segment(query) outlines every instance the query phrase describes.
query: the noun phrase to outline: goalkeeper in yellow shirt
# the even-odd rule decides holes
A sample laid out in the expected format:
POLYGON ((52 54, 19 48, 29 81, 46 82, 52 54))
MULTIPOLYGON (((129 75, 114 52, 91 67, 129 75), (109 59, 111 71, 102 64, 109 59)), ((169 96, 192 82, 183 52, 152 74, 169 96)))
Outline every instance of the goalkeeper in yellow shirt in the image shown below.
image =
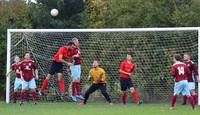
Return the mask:
POLYGON ((81 105, 86 104, 87 101, 90 95, 91 94, 97 90, 100 89, 101 91, 101 92, 108 102, 110 106, 111 104, 112 106, 111 100, 106 90, 106 86, 107 80, 106 82, 106 77, 104 69, 103 69, 97 66, 99 65, 97 60, 94 60, 93 63, 93 68, 90 70, 88 80, 91 80, 92 81, 92 85, 90 87, 86 92, 84 96, 85 99, 84 100, 81 104, 81 105))

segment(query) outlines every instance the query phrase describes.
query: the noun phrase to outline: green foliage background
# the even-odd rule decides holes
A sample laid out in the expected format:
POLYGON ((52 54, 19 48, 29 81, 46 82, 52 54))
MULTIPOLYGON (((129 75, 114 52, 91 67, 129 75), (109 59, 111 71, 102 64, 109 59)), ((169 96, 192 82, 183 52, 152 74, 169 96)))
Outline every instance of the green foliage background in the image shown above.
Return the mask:
MULTIPOLYGON (((200 1, 198 0, 133 0, 36 0, 38 3, 33 3, 29 1, 25 3, 25 0, 8 0, 10 1, 1 0, 0 3, 0 68, 0 97, 4 99, 5 89, 5 79, 6 57, 6 32, 8 28, 61 28, 65 29, 70 28, 122 28, 163 27, 183 27, 200 26, 200 1), (52 17, 50 14, 50 9, 57 8, 59 11, 59 15, 56 17, 52 17)), ((193 52, 192 50, 192 55, 197 58, 197 53, 195 47, 193 52)), ((158 41, 162 41, 162 39, 158 37, 158 41)), ((151 49, 152 46, 145 46, 151 49)), ((193 42, 192 38, 187 38, 192 40, 193 42)))

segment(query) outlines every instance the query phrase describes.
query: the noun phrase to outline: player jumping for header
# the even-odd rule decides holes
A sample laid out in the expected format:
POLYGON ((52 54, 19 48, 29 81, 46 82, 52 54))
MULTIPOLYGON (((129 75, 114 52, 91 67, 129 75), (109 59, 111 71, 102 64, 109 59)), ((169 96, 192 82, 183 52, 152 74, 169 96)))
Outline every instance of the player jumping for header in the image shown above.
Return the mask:
POLYGON ((65 91, 65 87, 64 82, 62 79, 63 73, 63 64, 68 65, 66 66, 70 66, 73 64, 64 60, 67 59, 71 58, 72 50, 75 46, 73 42, 69 42, 66 46, 60 47, 58 51, 54 56, 53 58, 53 62, 52 62, 50 67, 49 72, 46 77, 46 78, 43 83, 39 93, 40 95, 44 95, 44 91, 48 84, 49 80, 50 79, 52 75, 57 74, 58 80, 59 89, 60 89, 62 95, 64 96, 65 91))

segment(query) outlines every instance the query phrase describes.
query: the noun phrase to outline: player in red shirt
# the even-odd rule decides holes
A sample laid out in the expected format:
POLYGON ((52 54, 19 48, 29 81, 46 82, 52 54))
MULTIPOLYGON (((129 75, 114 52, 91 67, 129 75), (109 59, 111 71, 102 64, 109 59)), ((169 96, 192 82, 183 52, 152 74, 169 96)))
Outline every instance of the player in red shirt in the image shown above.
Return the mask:
POLYGON ((14 60, 15 64, 14 62, 11 67, 12 67, 12 70, 15 74, 16 79, 15 77, 14 87, 13 98, 13 103, 16 103, 18 92, 17 92, 20 88, 21 90, 22 84, 22 82, 20 74, 20 62, 21 64, 19 56, 15 56, 14 60))
POLYGON ((77 100, 77 98, 82 100, 84 99, 82 95, 81 96, 80 85, 81 67, 81 54, 79 44, 79 40, 77 38, 73 38, 72 41, 75 45, 77 47, 73 48, 73 51, 74 55, 72 57, 72 64, 74 64, 70 66, 72 81, 72 97, 71 95, 72 101, 76 102, 77 100))
POLYGON ((66 59, 70 59, 72 55, 72 50, 75 46, 73 42, 69 42, 66 46, 60 47, 58 51, 54 56, 53 58, 53 62, 51 64, 49 71, 49 73, 48 73, 46 78, 43 83, 39 93, 40 95, 44 95, 44 91, 48 84, 49 80, 50 79, 52 75, 57 74, 58 80, 58 84, 62 95, 64 95, 65 91, 64 81, 62 80, 63 72, 63 64, 67 65, 68 66, 72 65, 73 64, 64 60, 66 59))
POLYGON ((174 108, 174 106, 176 102, 177 97, 180 93, 184 91, 186 96, 188 97, 191 105, 193 109, 195 108, 195 104, 193 98, 190 93, 188 83, 187 78, 190 74, 190 71, 186 64, 185 64, 181 62, 180 63, 181 57, 179 54, 175 54, 174 57, 174 62, 176 62, 172 65, 171 72, 172 76, 174 77, 175 82, 174 89, 174 93, 172 97, 171 98, 171 105, 170 109, 173 110, 174 108))
POLYGON ((121 99, 123 104, 126 104, 126 90, 129 89, 130 89, 131 95, 132 96, 135 103, 140 104, 143 102, 140 100, 139 101, 139 96, 133 85, 131 78, 131 76, 135 68, 135 66, 132 62, 132 57, 129 53, 127 56, 127 59, 122 62, 120 66, 120 78, 121 94, 121 99))
POLYGON ((32 98, 35 105, 36 103, 36 87, 35 78, 38 79, 38 68, 36 63, 32 60, 31 59, 31 53, 29 52, 25 52, 24 56, 24 60, 21 62, 20 67, 20 73, 22 81, 22 87, 21 96, 21 100, 20 105, 22 105, 24 101, 25 93, 27 90, 31 90, 32 94, 32 98))
MULTIPOLYGON (((197 95, 195 91, 195 82, 199 82, 200 83, 199 77, 198 74, 198 70, 197 66, 191 59, 190 55, 188 54, 184 54, 184 62, 189 68, 191 72, 189 76, 188 75, 188 80, 189 88, 190 92, 194 99, 196 105, 198 103, 198 99, 197 95)), ((184 95, 184 91, 183 93, 183 98, 182 96, 183 101, 182 105, 185 105, 187 101, 187 96, 184 95)))

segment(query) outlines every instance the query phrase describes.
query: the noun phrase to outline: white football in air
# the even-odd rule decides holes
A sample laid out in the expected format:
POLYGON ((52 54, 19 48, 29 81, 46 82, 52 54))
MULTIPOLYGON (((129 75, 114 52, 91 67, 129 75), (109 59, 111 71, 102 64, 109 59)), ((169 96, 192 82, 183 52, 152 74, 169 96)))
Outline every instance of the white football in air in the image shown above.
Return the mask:
POLYGON ((57 16, 59 12, 58 11, 57 9, 52 9, 50 13, 51 13, 52 16, 57 16))

